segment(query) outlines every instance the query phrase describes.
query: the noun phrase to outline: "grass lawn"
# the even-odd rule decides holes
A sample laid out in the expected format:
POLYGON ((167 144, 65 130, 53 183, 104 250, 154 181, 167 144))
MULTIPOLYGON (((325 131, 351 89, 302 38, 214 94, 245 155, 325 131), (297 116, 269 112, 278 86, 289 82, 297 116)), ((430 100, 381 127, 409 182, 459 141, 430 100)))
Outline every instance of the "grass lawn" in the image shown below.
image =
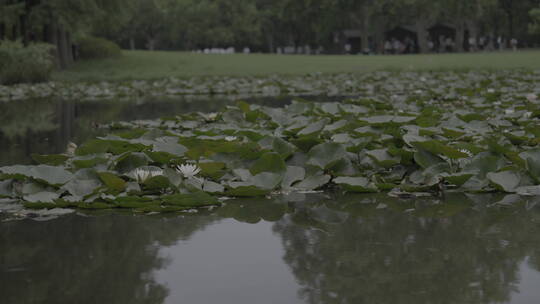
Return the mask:
POLYGON ((185 52, 145 51, 124 51, 124 55, 117 59, 95 60, 79 62, 67 70, 55 72, 53 79, 60 81, 106 81, 144 79, 156 79, 168 77, 181 77, 226 75, 237 76, 259 76, 273 74, 280 74, 297 75, 315 72, 332 73, 342 73, 346 72, 359 73, 377 70, 434 70, 455 69, 459 70, 468 69, 512 69, 516 68, 535 69, 540 69, 540 51, 501 52, 466 54, 416 55, 390 56, 358 56, 354 55, 346 56, 322 55, 318 56, 257 54, 211 55, 189 53, 185 52))

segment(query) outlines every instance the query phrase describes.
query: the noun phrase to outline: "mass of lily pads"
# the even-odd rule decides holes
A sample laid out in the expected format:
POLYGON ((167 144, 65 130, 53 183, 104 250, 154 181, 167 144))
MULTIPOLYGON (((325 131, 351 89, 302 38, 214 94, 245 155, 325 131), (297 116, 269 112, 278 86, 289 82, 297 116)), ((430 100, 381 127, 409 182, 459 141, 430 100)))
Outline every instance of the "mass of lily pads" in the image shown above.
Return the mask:
POLYGON ((312 102, 296 100, 281 109, 239 102, 216 113, 193 113, 146 121, 118 122, 102 127, 110 129, 110 134, 69 148, 63 155, 33 155, 36 165, 28 166, 17 165, 0 168, 0 199, 30 209, 80 208, 85 209, 129 208, 139 212, 174 212, 216 206, 233 197, 269 196, 293 192, 333 191, 363 193, 383 192, 395 197, 442 196, 450 192, 502 192, 525 196, 540 196, 540 121, 539 74, 520 75, 516 72, 506 79, 472 73, 454 78, 416 78, 406 75, 394 82, 372 84, 376 93, 339 102, 312 102), (478 82, 463 83, 462 79, 478 77, 478 82))
POLYGON ((428 85, 436 92, 445 89, 438 93, 451 94, 462 93, 461 89, 476 91, 478 85, 490 84, 494 87, 511 87, 515 85, 521 86, 530 82, 540 80, 540 71, 520 70, 461 72, 449 71, 429 72, 431 71, 401 72, 378 71, 367 73, 352 74, 348 73, 334 74, 326 74, 316 73, 305 75, 233 76, 194 77, 189 79, 171 78, 152 80, 138 80, 106 82, 50 82, 34 84, 22 84, 7 86, 0 85, 0 101, 15 101, 28 99, 55 98, 78 101, 132 99, 140 97, 175 96, 206 96, 211 95, 247 97, 256 96, 347 96, 358 95, 377 96, 389 91, 394 91, 400 94, 409 94, 417 88, 422 88, 428 85), (428 79, 420 82, 419 79, 428 79))

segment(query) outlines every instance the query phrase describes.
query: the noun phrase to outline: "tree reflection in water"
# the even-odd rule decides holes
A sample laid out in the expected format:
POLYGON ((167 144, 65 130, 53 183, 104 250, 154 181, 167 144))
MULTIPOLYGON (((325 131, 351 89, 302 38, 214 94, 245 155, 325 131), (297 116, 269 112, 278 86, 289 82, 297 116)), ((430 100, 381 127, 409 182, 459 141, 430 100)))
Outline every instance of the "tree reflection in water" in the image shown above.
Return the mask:
POLYGON ((141 217, 109 214, 95 217, 66 216, 49 222, 24 221, 3 223, 0 230, 0 286, 2 303, 139 303, 152 304, 163 303, 168 294, 168 290, 154 281, 153 272, 166 266, 168 261, 159 256, 159 247, 170 246, 178 241, 187 239, 195 232, 202 229, 215 220, 213 216, 196 216, 167 218, 141 217))
POLYGON ((159 249, 190 238, 194 233, 224 218, 255 224, 261 221, 274 222, 273 231, 282 238, 285 261, 301 286, 299 294, 308 303, 507 303, 519 282, 520 265, 528 260, 532 269, 540 270, 540 207, 535 207, 536 200, 509 196, 501 204, 504 195, 478 195, 448 194, 443 204, 433 199, 400 200, 388 197, 384 194, 332 196, 324 194, 307 195, 295 194, 269 199, 234 199, 212 213, 185 216, 157 217, 136 216, 107 213, 93 217, 68 216, 49 222, 22 221, 2 223, 0 227, 0 289, 3 303, 164 303, 168 293, 167 287, 156 283, 153 277, 154 272, 167 266, 167 261, 160 256, 159 249))
MULTIPOLYGON (((211 96, 143 97, 139 99, 134 98, 119 100, 99 100, 80 102, 71 100, 53 99, 34 99, 12 102, 0 103, 0 159, 0 166, 18 164, 25 164, 31 162, 31 153, 48 154, 64 152, 69 141, 79 144, 93 137, 106 134, 105 130, 99 130, 95 128, 97 124, 105 124, 117 121, 130 121, 140 119, 157 119, 162 117, 191 112, 211 112, 220 110, 227 105, 236 103, 234 96, 211 96)), ((276 106, 282 106, 290 102, 290 98, 261 98, 247 98, 251 103, 276 106)))
POLYGON ((453 194, 446 198, 446 203, 433 205, 433 201, 401 201, 381 196, 347 196, 334 200, 322 200, 309 207, 292 208, 292 212, 274 225, 274 231, 281 236, 286 253, 284 259, 302 286, 300 293, 307 303, 506 303, 519 282, 519 265, 529 256, 535 269, 539 270, 540 236, 540 208, 526 209, 535 202, 517 203, 520 207, 489 204, 501 198, 488 195, 466 197, 462 194, 453 194))

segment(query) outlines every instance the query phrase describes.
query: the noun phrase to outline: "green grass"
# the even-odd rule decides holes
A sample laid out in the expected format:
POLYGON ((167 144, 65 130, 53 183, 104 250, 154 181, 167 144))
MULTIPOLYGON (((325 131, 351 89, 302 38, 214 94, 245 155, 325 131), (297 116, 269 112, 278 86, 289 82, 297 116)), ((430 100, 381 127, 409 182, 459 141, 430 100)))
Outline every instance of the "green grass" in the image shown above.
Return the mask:
POLYGON ((359 73, 377 70, 440 70, 493 69, 497 70, 521 68, 528 69, 540 69, 540 51, 501 52, 466 54, 460 54, 385 56, 335 56, 325 55, 317 56, 295 55, 244 54, 224 55, 208 55, 183 52, 143 51, 125 51, 121 58, 113 59, 82 61, 77 63, 67 70, 56 72, 53 77, 56 81, 109 81, 143 79, 158 79, 167 77, 220 76, 260 76, 274 74, 298 75, 315 72, 330 73, 359 73))

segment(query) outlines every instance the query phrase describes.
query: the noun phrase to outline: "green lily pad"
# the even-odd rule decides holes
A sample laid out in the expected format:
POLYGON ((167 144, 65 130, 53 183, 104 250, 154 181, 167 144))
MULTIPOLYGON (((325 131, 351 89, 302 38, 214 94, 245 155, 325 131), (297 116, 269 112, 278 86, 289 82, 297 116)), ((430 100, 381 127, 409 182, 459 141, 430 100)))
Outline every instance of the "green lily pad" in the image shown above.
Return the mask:
POLYGON ((327 169, 329 167, 334 163, 346 157, 347 157, 347 153, 343 145, 336 143, 323 143, 312 148, 308 154, 309 158, 307 164, 316 166, 323 169, 327 169))
POLYGON ((324 186, 329 183, 331 179, 331 175, 311 175, 313 176, 308 176, 307 178, 300 182, 294 185, 294 188, 300 190, 304 190, 309 191, 318 189, 324 186))
POLYGON ((57 167, 45 165, 34 166, 30 166, 14 165, 16 166, 4 167, 0 167, 0 173, 17 178, 24 177, 29 177, 46 183, 50 185, 56 186, 60 186, 68 182, 73 178, 73 174, 69 172, 62 167, 57 167))
POLYGON ((70 158, 66 155, 57 154, 51 155, 46 155, 32 154, 31 156, 33 160, 39 164, 49 165, 53 166, 57 166, 64 165, 65 161, 69 159, 70 158))
POLYGON ((527 170, 532 177, 539 183, 540 183, 540 149, 533 149, 535 150, 531 150, 520 153, 519 156, 522 159, 526 162, 526 166, 527 170))
POLYGON ((487 177, 494 186, 499 189, 506 192, 515 192, 515 190, 519 185, 521 180, 521 176, 517 173, 512 171, 504 171, 496 173, 492 172, 487 174, 487 177))
POLYGON ((52 203, 61 196, 57 193, 53 192, 40 192, 38 193, 32 194, 24 196, 23 199, 24 200, 28 202, 35 203, 52 203))
POLYGON ((204 192, 194 192, 196 193, 184 194, 178 194, 163 196, 161 199, 165 205, 171 205, 185 207, 199 207, 219 205, 221 204, 217 198, 204 192))
POLYGON ((256 186, 252 185, 248 183, 230 183, 230 188, 226 190, 225 194, 228 196, 241 197, 253 197, 264 196, 270 193, 272 191, 269 189, 262 189, 256 186))
POLYGON ((338 177, 332 181, 337 184, 342 186, 345 190, 349 192, 368 193, 378 192, 378 188, 365 177, 338 177))
POLYGON ((387 168, 389 168, 400 163, 401 159, 400 157, 393 156, 389 154, 387 149, 379 149, 375 150, 367 151, 366 154, 370 157, 380 166, 387 168))
POLYGON ((412 145, 418 148, 429 152, 433 154, 440 154, 452 159, 466 158, 470 156, 466 153, 450 147, 436 140, 427 140, 429 141, 416 142, 412 142, 412 145))
POLYGON ((99 172, 98 175, 100 179, 105 185, 107 187, 111 190, 116 192, 120 192, 124 191, 126 187, 126 183, 124 180, 113 174, 108 172, 99 172))
POLYGON ((295 166, 288 166, 284 176, 281 184, 281 188, 286 189, 291 188, 292 185, 296 182, 304 180, 306 172, 304 168, 303 167, 295 166))
POLYGON ((262 155, 260 159, 255 162, 250 169, 251 174, 254 175, 264 172, 275 172, 273 173, 283 172, 287 169, 284 161, 278 153, 270 152, 262 155))

